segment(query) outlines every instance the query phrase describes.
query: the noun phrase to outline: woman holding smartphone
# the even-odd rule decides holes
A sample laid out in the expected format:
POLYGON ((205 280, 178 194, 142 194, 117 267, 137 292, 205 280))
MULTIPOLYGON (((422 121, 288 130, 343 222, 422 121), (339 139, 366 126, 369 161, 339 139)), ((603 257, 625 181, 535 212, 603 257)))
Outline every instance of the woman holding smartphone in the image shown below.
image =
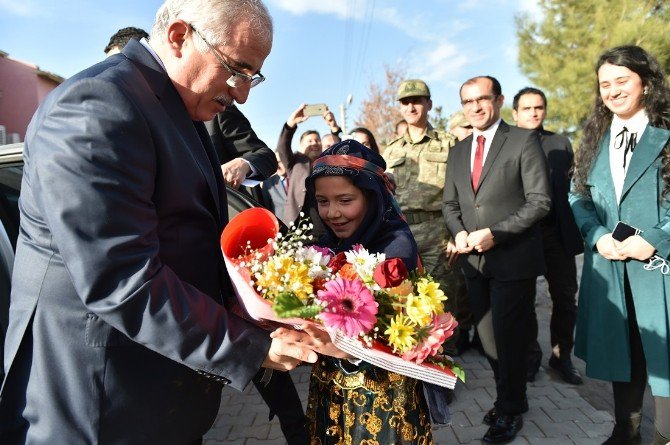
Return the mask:
POLYGON ((589 377, 612 381, 616 423, 611 436, 604 444, 641 444, 640 427, 642 404, 645 388, 648 382, 655 400, 655 445, 670 442, 670 348, 668 344, 670 312, 670 277, 665 269, 648 270, 648 260, 655 256, 668 261, 670 250, 670 90, 664 73, 655 58, 638 46, 620 46, 602 53, 596 65, 597 93, 592 113, 587 121, 577 158, 570 202, 578 225, 586 243, 577 322, 575 354, 586 361, 586 373, 589 377), (632 228, 626 231, 622 224, 612 235, 619 220, 632 228))

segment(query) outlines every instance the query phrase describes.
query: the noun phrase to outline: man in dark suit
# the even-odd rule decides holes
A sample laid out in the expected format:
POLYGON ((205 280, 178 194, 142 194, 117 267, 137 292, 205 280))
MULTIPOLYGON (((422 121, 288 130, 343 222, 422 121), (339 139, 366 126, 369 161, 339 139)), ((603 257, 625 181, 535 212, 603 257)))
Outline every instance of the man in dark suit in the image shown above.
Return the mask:
POLYGON ((196 1, 168 0, 159 10, 149 41, 132 41, 119 53, 68 79, 48 96, 30 123, 25 145, 25 164, 20 203, 21 230, 17 244, 6 351, 6 373, 0 400, 0 443, 72 444, 77 443, 141 443, 182 444, 199 443, 218 412, 223 383, 242 390, 261 367, 284 370, 317 358, 308 335, 292 331, 282 342, 227 309, 231 291, 218 240, 227 219, 227 206, 221 169, 203 123, 235 101, 245 103, 251 87, 261 82, 260 69, 272 46, 272 21, 262 2, 212 1, 204 10, 196 1))
MULTIPOLYGON (((564 381, 573 384, 582 384, 582 378, 571 362, 571 354, 574 343, 574 331, 577 311, 576 300, 576 293, 578 289, 575 256, 583 251, 583 242, 568 202, 568 194, 570 187, 570 171, 574 156, 570 142, 566 137, 543 129, 543 123, 547 113, 547 104, 545 94, 539 89, 527 87, 519 91, 513 98, 513 117, 518 127, 538 131, 541 145, 548 162, 552 199, 552 209, 548 215, 541 220, 545 264, 547 269, 545 274, 553 306, 550 324, 550 333, 552 352, 548 365, 557 370, 564 381)), ((537 319, 534 312, 531 322, 531 338, 527 376, 527 381, 533 381, 540 365, 542 354, 537 338, 537 319)))
POLYGON ((499 82, 488 75, 468 80, 461 86, 460 95, 466 117, 475 129, 473 135, 456 144, 451 150, 447 170, 443 202, 443 211, 448 229, 454 237, 465 275, 473 313, 482 344, 493 370, 496 381, 497 396, 494 407, 485 415, 484 422, 491 425, 483 438, 486 443, 502 443, 512 440, 523 425, 521 414, 528 409, 526 395, 526 364, 529 324, 534 299, 536 277, 544 272, 540 229, 537 223, 551 209, 546 161, 535 132, 511 127, 499 118, 504 99, 499 82))
MULTIPOLYGON (((214 119, 205 123, 207 129, 220 162, 224 179, 229 186, 239 188, 245 179, 265 180, 272 176, 277 170, 277 160, 274 152, 257 136, 247 118, 236 106, 232 105, 222 112, 217 114, 214 119)), ((263 198, 259 188, 253 186, 242 188, 247 193, 261 203, 263 198)))
MULTIPOLYGON (((232 187, 241 189, 276 214, 279 219, 283 219, 283 208, 275 209, 273 201, 269 199, 259 185, 244 186, 244 180, 250 179, 276 183, 279 176, 274 174, 278 168, 277 155, 256 135, 247 117, 233 104, 217 115, 214 119, 205 123, 209 135, 217 155, 225 182, 232 187)), ((289 373, 279 372, 273 374, 269 382, 263 381, 264 373, 260 372, 253 380, 254 385, 270 409, 269 419, 277 415, 283 433, 289 445, 301 445, 309 443, 309 433, 303 407, 293 381, 289 373)), ((273 190, 273 195, 279 190, 273 190)))

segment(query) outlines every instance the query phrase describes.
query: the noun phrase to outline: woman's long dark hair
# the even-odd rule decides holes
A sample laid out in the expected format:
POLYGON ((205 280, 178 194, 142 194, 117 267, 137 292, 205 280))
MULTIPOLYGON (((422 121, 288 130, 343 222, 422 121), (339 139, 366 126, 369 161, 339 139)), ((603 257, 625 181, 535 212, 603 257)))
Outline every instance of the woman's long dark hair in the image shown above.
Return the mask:
MULTIPOLYGON (((649 119, 650 125, 659 128, 670 129, 670 90, 664 72, 657 60, 643 49, 637 46, 620 46, 610 49, 601 55, 595 67, 596 75, 602 65, 608 64, 626 67, 640 76, 645 93, 642 97, 643 106, 649 119)), ((596 82, 596 96, 591 113, 586 123, 582 140, 576 158, 576 166, 574 174, 574 191, 583 196, 588 196, 589 192, 586 181, 599 148, 601 139, 611 124, 613 114, 605 105, 600 95, 598 79, 596 82)), ((664 197, 670 190, 670 146, 666 146, 663 151, 663 163, 662 176, 665 184, 663 193, 664 197)))
POLYGON ((380 154, 379 146, 378 145, 374 136, 370 130, 364 127, 357 127, 350 131, 352 135, 356 133, 362 133, 366 134, 370 142, 370 146, 369 148, 373 151, 378 154, 380 154))

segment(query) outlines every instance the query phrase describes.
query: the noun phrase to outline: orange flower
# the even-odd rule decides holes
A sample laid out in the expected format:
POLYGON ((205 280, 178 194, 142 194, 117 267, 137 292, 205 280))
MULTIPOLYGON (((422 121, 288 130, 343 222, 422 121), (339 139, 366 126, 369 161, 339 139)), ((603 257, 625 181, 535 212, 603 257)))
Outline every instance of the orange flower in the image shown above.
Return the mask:
POLYGON ((359 278, 359 277, 353 265, 348 263, 344 265, 343 265, 341 269, 339 270, 338 275, 342 278, 347 279, 352 281, 355 279, 359 278))

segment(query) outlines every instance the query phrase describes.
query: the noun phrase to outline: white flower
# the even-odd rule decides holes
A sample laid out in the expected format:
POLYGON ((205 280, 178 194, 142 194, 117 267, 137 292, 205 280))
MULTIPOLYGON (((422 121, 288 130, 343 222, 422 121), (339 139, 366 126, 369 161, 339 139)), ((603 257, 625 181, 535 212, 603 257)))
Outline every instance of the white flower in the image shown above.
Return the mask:
POLYGON ((349 251, 345 252, 345 256, 348 263, 352 264, 356 272, 362 279, 366 285, 374 290, 381 290, 374 280, 373 275, 374 271, 378 265, 385 260, 385 254, 382 253, 378 254, 370 253, 366 248, 361 248, 356 251, 349 251))

